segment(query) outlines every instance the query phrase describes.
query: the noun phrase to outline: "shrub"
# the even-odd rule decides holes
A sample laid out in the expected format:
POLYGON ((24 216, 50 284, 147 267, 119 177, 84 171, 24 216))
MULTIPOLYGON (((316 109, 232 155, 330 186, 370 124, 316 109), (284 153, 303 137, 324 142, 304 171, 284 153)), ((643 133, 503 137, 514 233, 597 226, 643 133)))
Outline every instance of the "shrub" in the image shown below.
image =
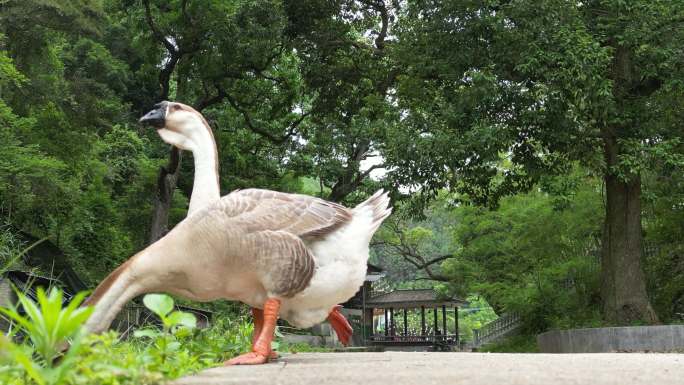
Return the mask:
POLYGON ((19 346, 4 338, 2 342, 10 357, 23 368, 27 375, 37 383, 41 385, 59 384, 64 381, 69 370, 74 367, 81 345, 82 334, 81 329, 82 325, 92 312, 92 308, 84 307, 78 307, 85 297, 85 293, 81 293, 74 297, 67 307, 62 308, 62 292, 54 287, 47 296, 42 288, 38 288, 37 293, 38 304, 22 293, 17 293, 22 309, 26 312, 26 316, 21 315, 17 308, 0 308, 0 311, 19 326, 19 331, 24 332, 30 343, 19 346), (66 344, 70 344, 72 348, 63 353, 66 344))

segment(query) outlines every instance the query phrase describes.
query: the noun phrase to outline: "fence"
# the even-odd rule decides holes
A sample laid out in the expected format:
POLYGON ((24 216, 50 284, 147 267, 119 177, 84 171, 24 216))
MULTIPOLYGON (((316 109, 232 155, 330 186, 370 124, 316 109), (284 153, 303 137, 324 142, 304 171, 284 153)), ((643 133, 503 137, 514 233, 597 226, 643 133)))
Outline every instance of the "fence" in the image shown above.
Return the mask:
POLYGON ((522 324, 520 316, 516 313, 508 313, 489 323, 479 329, 473 330, 474 335, 473 338, 473 347, 479 347, 487 343, 495 341, 495 340, 509 335, 516 331, 522 324))

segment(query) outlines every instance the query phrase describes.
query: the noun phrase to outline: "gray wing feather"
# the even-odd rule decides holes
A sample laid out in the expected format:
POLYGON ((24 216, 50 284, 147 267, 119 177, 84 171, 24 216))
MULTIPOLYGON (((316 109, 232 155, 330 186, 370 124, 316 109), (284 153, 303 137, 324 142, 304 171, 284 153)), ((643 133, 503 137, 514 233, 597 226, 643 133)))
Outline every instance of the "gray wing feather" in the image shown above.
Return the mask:
POLYGON ((257 264, 257 271, 265 288, 269 293, 284 297, 290 297, 301 291, 307 287, 314 272, 315 262, 309 250, 300 238, 288 232, 267 230, 249 234, 248 239, 257 264))
POLYGON ((210 216, 215 216, 224 226, 233 227, 244 235, 233 243, 233 248, 240 244, 240 253, 255 263, 255 270, 266 290, 275 295, 286 297, 291 297, 308 286, 315 269, 315 260, 304 241, 324 237, 350 221, 352 217, 352 211, 340 205, 320 199, 303 195, 282 193, 268 190, 248 189, 235 191, 224 197, 212 207, 208 208, 210 216))
POLYGON ((236 191, 221 199, 221 207, 225 215, 234 217, 252 230, 279 230, 288 232, 303 238, 317 238, 326 236, 351 220, 353 211, 343 206, 317 198, 303 195, 282 193, 268 190, 249 189, 236 191))

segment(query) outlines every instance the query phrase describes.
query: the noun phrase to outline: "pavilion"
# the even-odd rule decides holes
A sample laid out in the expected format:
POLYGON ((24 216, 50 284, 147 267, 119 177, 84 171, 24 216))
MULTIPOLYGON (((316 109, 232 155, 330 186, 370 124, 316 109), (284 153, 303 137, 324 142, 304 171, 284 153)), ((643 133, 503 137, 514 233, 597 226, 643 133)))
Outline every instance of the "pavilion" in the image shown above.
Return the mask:
POLYGON ((458 307, 464 305, 465 301, 455 298, 442 298, 432 289, 412 289, 408 290, 397 290, 379 295, 366 300, 364 309, 365 339, 367 345, 394 346, 431 346, 439 349, 450 350, 459 343, 458 307), (420 322, 410 322, 409 313, 415 317, 420 314, 420 322))
POLYGON ((432 289, 406 289, 389 291, 382 288, 384 273, 380 267, 368 263, 367 275, 364 284, 353 298, 348 301, 344 306, 352 324, 362 332, 354 335, 354 345, 408 348, 430 347, 442 350, 451 350, 459 344, 458 308, 468 303, 466 301, 453 297, 441 297, 432 289))

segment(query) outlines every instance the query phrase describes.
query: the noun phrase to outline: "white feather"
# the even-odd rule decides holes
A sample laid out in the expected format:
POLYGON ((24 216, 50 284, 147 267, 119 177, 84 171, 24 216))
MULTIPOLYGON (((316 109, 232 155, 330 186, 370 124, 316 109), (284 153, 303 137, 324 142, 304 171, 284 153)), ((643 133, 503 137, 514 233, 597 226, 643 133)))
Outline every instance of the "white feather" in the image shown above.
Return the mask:
POLYGON ((353 211, 353 219, 346 225, 319 241, 308 244, 316 262, 316 269, 309 285, 305 290, 290 298, 282 299, 281 316, 296 327, 307 328, 324 321, 333 307, 348 300, 357 292, 364 282, 369 254, 369 242, 381 223, 392 211, 388 208, 389 198, 380 190, 370 198, 356 207, 353 211))

